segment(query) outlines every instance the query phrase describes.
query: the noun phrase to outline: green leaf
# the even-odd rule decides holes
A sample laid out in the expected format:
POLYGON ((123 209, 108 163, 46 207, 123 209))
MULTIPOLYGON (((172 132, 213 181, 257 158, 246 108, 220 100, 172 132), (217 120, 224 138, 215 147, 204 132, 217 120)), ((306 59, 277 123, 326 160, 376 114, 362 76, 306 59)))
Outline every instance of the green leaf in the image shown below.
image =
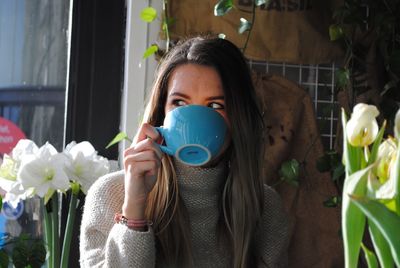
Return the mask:
POLYGON ((17 268, 22 267, 26 267, 29 263, 28 264, 29 256, 29 250, 27 246, 27 244, 28 243, 19 241, 15 246, 12 252, 12 261, 15 267, 17 268))
POLYGON ((344 36, 343 28, 336 24, 332 24, 334 25, 330 25, 329 30, 329 32, 330 40, 333 41, 340 39, 344 36))
POLYGON ((396 212, 400 217, 400 140, 398 140, 397 145, 396 159, 394 164, 392 168, 392 170, 394 170, 395 171, 390 173, 390 177, 389 179, 394 181, 395 193, 395 202, 396 212))
POLYGON ((248 21, 244 18, 240 18, 240 24, 238 29, 238 33, 241 34, 242 34, 246 31, 250 30, 252 26, 251 22, 248 21))
POLYGON ((29 240, 30 239, 30 235, 26 233, 22 233, 18 238, 19 239, 18 242, 26 240, 29 240))
POLYGON ((321 172, 326 172, 331 170, 330 159, 329 155, 328 154, 324 154, 324 155, 317 159, 316 166, 318 171, 321 172))
POLYGON ((350 73, 349 69, 341 68, 339 68, 335 73, 336 80, 336 84, 337 88, 343 88, 349 84, 350 82, 350 73))
POLYGON ((339 196, 335 196, 331 197, 323 202, 323 205, 326 207, 331 207, 329 208, 338 207, 341 201, 341 197, 339 196))
POLYGON ((168 24, 165 22, 163 22, 162 25, 162 29, 164 32, 168 30, 168 24))
POLYGON ((341 162, 340 156, 337 151, 331 150, 333 151, 328 151, 324 153, 324 155, 317 159, 316 166, 318 171, 321 172, 328 172, 328 171, 332 172, 332 181, 335 181, 341 178, 344 174, 344 167, 342 163, 341 162))
POLYGON ((292 159, 283 163, 280 168, 279 173, 281 180, 282 180, 294 186, 298 186, 299 182, 299 170, 300 166, 298 161, 296 159, 292 159))
POLYGON ((70 183, 71 189, 71 191, 73 195, 78 195, 80 190, 80 184, 77 182, 72 182, 70 183))
POLYGON ((158 46, 156 45, 152 45, 144 52, 143 57, 143 59, 145 59, 152 55, 158 51, 158 46))
POLYGON ((168 25, 166 26, 170 26, 176 23, 176 19, 171 17, 168 17, 167 20, 163 21, 168 25))
POLYGON ((338 167, 342 165, 342 161, 341 160, 342 156, 337 152, 333 150, 332 151, 328 151, 328 154, 330 158, 330 164, 332 168, 334 168, 338 167))
POLYGON ((27 267, 38 268, 42 267, 45 261, 46 257, 46 249, 42 240, 31 239, 25 235, 21 235, 18 239, 14 248, 12 252, 12 261, 15 267, 18 268, 20 267, 23 268, 27 267))
POLYGON ((333 170, 332 175, 332 181, 336 181, 343 177, 345 173, 345 166, 342 164, 339 165, 333 170))
POLYGON ((32 268, 38 268, 42 267, 45 262, 46 258, 46 249, 43 242, 41 240, 37 240, 39 241, 34 242, 31 248, 30 253, 30 257, 29 266, 30 264, 32 268))
POLYGON ((353 195, 351 198, 352 202, 357 205, 368 218, 370 220, 374 223, 379 230, 387 241, 390 247, 392 255, 396 265, 400 267, 400 227, 400 217, 391 211, 384 205, 379 202, 365 198, 353 195))
POLYGON ((362 149, 361 147, 354 147, 348 142, 346 133, 347 117, 346 113, 345 112, 343 108, 342 110, 342 116, 343 138, 343 155, 345 168, 346 176, 348 176, 360 169, 361 165, 362 149))
POLYGON ((372 165, 364 169, 358 171, 349 176, 347 176, 344 183, 342 201, 342 231, 345 256, 345 267, 357 267, 360 249, 360 245, 364 232, 365 224, 366 220, 365 216, 362 212, 350 199, 349 195, 357 195, 361 196, 365 195, 367 188, 367 176, 373 166, 372 165))
POLYGON ((46 194, 45 193, 44 200, 44 204, 46 205, 55 192, 55 190, 50 188, 46 194))
POLYGON ((389 245, 386 240, 373 221, 369 220, 368 221, 369 231, 374 247, 376 253, 378 257, 380 263, 383 268, 390 267, 394 267, 394 262, 392 257, 391 254, 389 245))
POLYGON ((115 144, 116 144, 125 139, 129 140, 128 137, 128 136, 125 132, 121 132, 117 134, 113 139, 106 147, 106 149, 107 149, 114 145, 115 144))
POLYGON ((373 145, 369 159, 367 164, 368 166, 376 161, 377 156, 379 147, 382 141, 383 136, 385 131, 386 125, 386 121, 384 121, 380 130, 373 144, 373 145))
POLYGON ((365 258, 367 262, 368 266, 368 268, 378 268, 378 262, 376 257, 374 253, 370 250, 362 243, 361 244, 361 248, 363 249, 365 258))
POLYGON ((9 264, 9 258, 7 253, 4 249, 0 249, 0 268, 7 268, 9 264))
POLYGON ((396 213, 396 204, 395 199, 378 199, 376 200, 383 204, 390 210, 395 213, 396 213))
POLYGON ((233 7, 233 0, 220 0, 214 7, 214 16, 222 16, 229 12, 233 7))
POLYGON ((380 93, 381 96, 385 95, 386 93, 392 89, 395 89, 397 85, 397 81, 393 80, 391 80, 385 84, 382 91, 380 93))
POLYGON ((157 10, 152 7, 147 7, 142 10, 140 14, 140 18, 144 21, 149 23, 153 21, 157 16, 157 10))

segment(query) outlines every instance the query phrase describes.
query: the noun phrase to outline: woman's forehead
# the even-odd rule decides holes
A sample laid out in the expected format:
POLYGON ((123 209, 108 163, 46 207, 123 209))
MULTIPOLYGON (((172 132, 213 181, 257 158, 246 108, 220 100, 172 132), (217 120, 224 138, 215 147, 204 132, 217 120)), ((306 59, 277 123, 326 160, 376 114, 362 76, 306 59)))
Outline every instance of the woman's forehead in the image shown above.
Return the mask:
POLYGON ((194 64, 186 64, 177 67, 172 73, 169 79, 168 84, 168 95, 183 94, 189 95, 194 94, 219 95, 223 95, 223 88, 221 79, 217 71, 212 67, 194 64))

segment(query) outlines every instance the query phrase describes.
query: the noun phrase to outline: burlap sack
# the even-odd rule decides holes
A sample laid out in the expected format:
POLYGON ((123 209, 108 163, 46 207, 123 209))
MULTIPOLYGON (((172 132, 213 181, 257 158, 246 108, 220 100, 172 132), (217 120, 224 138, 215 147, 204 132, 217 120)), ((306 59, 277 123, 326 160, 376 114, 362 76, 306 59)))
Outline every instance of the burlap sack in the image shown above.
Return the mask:
MULTIPOLYGON (((332 7, 343 0, 272 0, 269 5, 257 7, 256 12, 255 22, 245 54, 247 58, 257 60, 280 61, 295 63, 314 64, 331 62, 342 57, 342 50, 334 43, 329 40, 329 26, 332 22, 332 7)), ((217 34, 222 33, 226 34, 227 38, 239 47, 243 47, 248 33, 238 34, 239 19, 242 17, 251 22, 252 0, 235 0, 233 4, 237 7, 224 16, 215 17, 213 13, 216 0, 171 0, 167 3, 169 7, 169 16, 177 20, 171 27, 172 38, 177 39, 190 35, 210 33, 217 34)))
POLYGON ((300 185, 295 187, 283 182, 276 187, 282 198, 286 209, 289 213, 292 230, 292 236, 289 251, 289 267, 343 267, 343 254, 342 241, 339 234, 340 226, 340 210, 336 208, 325 208, 322 202, 332 196, 337 195, 337 191, 330 178, 329 174, 317 172, 316 161, 323 153, 323 148, 316 124, 312 101, 309 95, 298 86, 282 77, 265 75, 254 75, 255 86, 262 105, 265 127, 265 143, 264 172, 268 184, 273 185, 279 178, 278 171, 283 161, 292 159, 296 159, 300 162, 305 161, 305 165, 301 172, 300 185))

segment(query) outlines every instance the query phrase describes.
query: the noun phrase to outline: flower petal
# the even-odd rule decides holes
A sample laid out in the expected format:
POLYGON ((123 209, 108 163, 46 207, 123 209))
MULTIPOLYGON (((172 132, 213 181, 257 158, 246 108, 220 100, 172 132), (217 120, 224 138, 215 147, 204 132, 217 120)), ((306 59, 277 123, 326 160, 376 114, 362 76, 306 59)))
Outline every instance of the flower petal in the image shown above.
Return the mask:
POLYGON ((85 141, 84 141, 77 144, 76 143, 71 145, 72 146, 67 146, 65 151, 72 155, 73 158, 75 158, 79 151, 81 153, 86 157, 89 157, 96 153, 95 149, 94 148, 89 142, 85 141))
POLYGON ((20 161, 22 156, 29 154, 33 154, 37 153, 38 149, 38 147, 32 140, 26 139, 20 139, 17 144, 12 151, 12 158, 18 161, 20 161))
POLYGON ((2 178, 8 180, 14 181, 16 180, 19 163, 8 155, 6 153, 3 158, 3 160, 0 167, 0 178, 2 178))
POLYGON ((370 145, 375 140, 377 135, 379 131, 379 127, 375 118, 379 115, 379 112, 375 106, 361 103, 354 106, 353 113, 350 119, 347 123, 346 128, 346 134, 348 138, 349 143, 354 146, 358 147, 370 145))
POLYGON ((394 130, 395 136, 397 139, 398 141, 400 138, 400 109, 399 109, 396 114, 395 119, 395 123, 394 130))

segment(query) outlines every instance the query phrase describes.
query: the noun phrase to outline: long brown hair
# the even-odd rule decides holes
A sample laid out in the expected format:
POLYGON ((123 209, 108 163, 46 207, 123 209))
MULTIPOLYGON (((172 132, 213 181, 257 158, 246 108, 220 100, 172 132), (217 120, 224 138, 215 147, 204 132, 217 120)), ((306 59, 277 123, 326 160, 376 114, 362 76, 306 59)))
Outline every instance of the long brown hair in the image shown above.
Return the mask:
MULTIPOLYGON (((235 267, 249 267, 256 262, 256 258, 253 254, 254 233, 261 216, 263 208, 263 183, 260 177, 260 146, 262 122, 255 96, 255 92, 249 70, 243 55, 237 47, 227 40, 216 38, 195 37, 178 44, 162 61, 158 69, 150 100, 146 109, 144 121, 154 126, 161 126, 165 117, 164 110, 167 98, 168 82, 173 70, 177 67, 184 64, 196 64, 213 67, 218 73, 222 81, 225 99, 225 107, 230 124, 232 141, 226 157, 230 164, 230 169, 221 198, 221 221, 225 231, 223 235, 230 242, 233 259, 231 264, 235 267)), ((154 222, 154 227, 160 252, 167 263, 183 266, 191 265, 190 237, 190 232, 185 216, 186 212, 179 200, 179 191, 175 172, 170 157, 164 157, 157 182, 149 197, 145 215, 154 222)))

